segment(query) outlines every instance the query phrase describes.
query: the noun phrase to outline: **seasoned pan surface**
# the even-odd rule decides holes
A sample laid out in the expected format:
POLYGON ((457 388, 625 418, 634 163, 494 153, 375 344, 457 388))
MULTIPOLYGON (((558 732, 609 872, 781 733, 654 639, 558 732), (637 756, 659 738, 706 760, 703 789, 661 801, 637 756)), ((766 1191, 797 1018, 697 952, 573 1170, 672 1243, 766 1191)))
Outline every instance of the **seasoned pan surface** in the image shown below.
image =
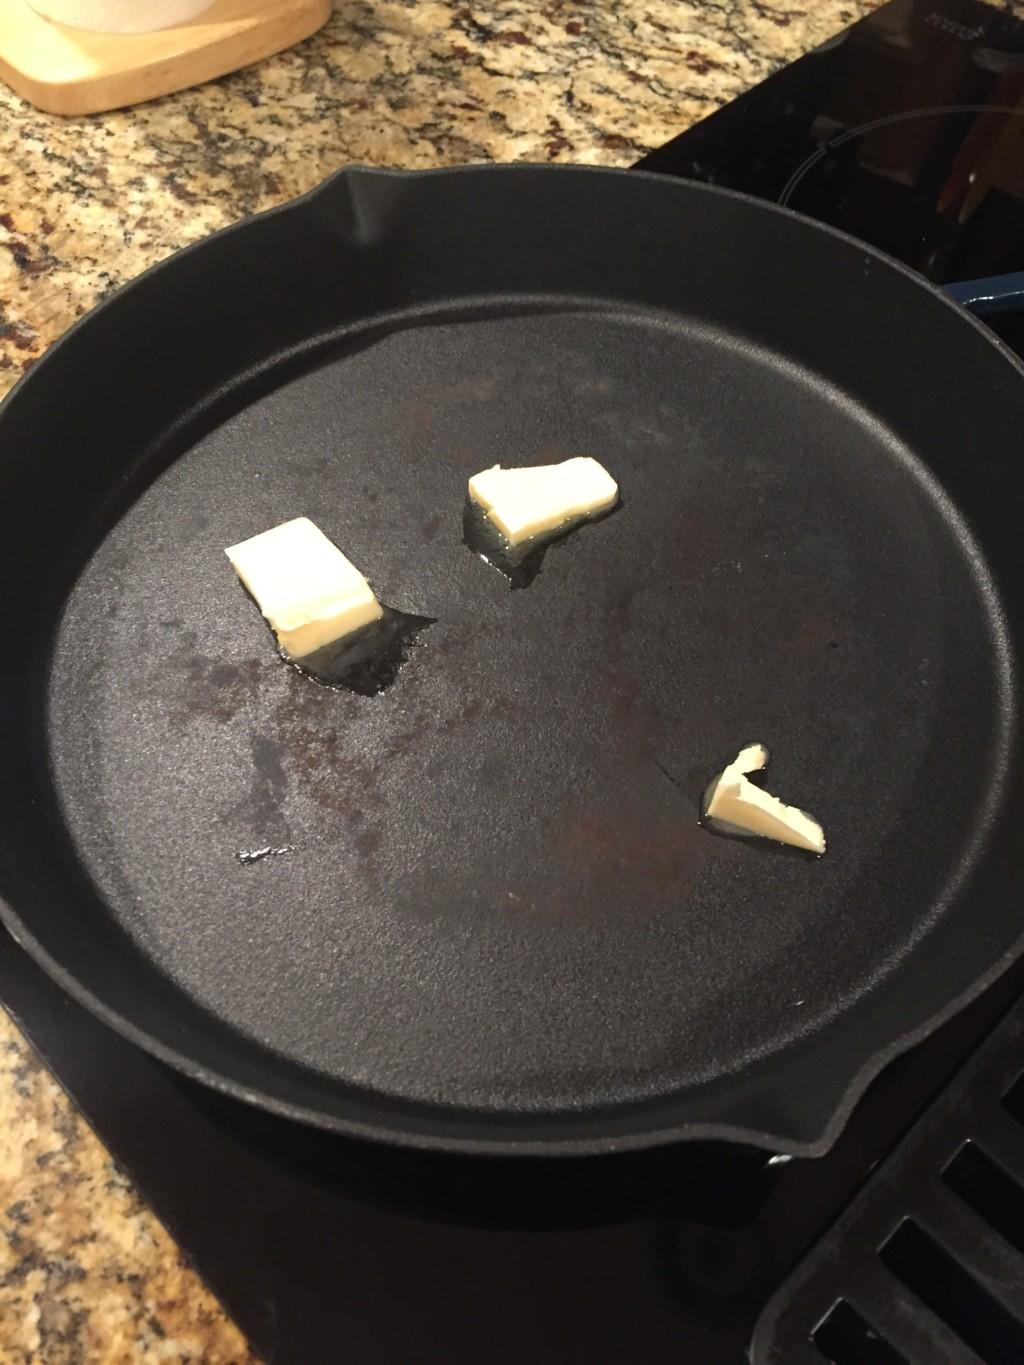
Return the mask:
POLYGON ((330 1127, 461 1148, 585 1150, 715 1131, 797 1151, 822 1145, 865 1075, 1007 960, 1019 932, 1009 894, 1022 858, 1003 824, 1013 804, 1015 641, 1006 624, 1021 581, 1007 514, 1022 480, 1009 458, 1012 424, 1024 415, 1024 377, 972 323, 903 272, 835 235, 748 201, 638 175, 508 169, 401 178, 360 173, 183 255, 128 290, 63 344, 0 413, 0 487, 24 489, 51 521, 58 552, 26 522, 0 564, 5 590, 20 573, 31 647, 8 665, 15 760, 2 797, 12 816, 2 883, 11 925, 70 986, 146 1045, 212 1083, 330 1127), (391 688, 372 698, 322 689, 282 664, 222 548, 297 514, 310 516, 359 564, 387 604, 434 619, 391 688), (489 464, 551 460, 593 453, 621 482, 621 510, 550 549, 531 588, 517 592, 461 544, 466 477, 489 464), (772 748, 771 787, 822 819, 831 849, 819 862, 712 836, 697 826, 700 790, 745 741, 772 748), (953 416, 953 375, 984 439, 968 445, 953 416), (72 391, 63 418, 44 410, 57 384, 72 391), (995 498, 976 468, 986 456, 1003 492, 995 498))

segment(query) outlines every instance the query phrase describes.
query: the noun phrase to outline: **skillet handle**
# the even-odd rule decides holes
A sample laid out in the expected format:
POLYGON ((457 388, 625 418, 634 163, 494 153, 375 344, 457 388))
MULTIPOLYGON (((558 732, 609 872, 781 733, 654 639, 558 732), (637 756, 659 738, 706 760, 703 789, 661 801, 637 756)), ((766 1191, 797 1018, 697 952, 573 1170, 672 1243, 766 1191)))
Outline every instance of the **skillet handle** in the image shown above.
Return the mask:
POLYGON ((1024 309, 1024 271, 1003 275, 958 282, 943 286, 947 295, 980 318, 994 317, 1024 309))

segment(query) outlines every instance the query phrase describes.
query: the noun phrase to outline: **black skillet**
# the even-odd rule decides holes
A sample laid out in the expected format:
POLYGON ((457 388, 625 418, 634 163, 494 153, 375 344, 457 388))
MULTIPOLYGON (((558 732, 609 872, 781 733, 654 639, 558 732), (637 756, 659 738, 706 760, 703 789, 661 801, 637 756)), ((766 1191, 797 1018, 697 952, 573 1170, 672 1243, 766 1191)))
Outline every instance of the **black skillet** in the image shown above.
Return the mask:
POLYGON ((1019 945, 1024 844, 1016 706, 1024 581, 1024 371, 987 331, 914 275, 852 240, 754 200, 636 172, 518 166, 406 175, 350 170, 306 198, 212 238, 145 275, 77 326, 21 384, 0 412, 4 605, 1 912, 12 933, 78 998, 156 1056, 231 1094, 330 1129, 453 1151, 587 1153, 714 1135, 804 1154, 825 1149, 869 1077, 1002 971, 1019 945), (391 689, 371 698, 326 690, 284 666, 221 550, 299 513, 314 518, 396 608, 436 618, 391 689), (531 588, 518 592, 459 543, 466 476, 488 464, 554 460, 579 451, 600 457, 622 483, 624 507, 550 551, 531 588), (830 851, 817 863, 709 835, 696 822, 703 784, 750 739, 774 750, 769 787, 822 819, 830 851), (268 847, 291 850, 244 865, 237 855, 268 847))

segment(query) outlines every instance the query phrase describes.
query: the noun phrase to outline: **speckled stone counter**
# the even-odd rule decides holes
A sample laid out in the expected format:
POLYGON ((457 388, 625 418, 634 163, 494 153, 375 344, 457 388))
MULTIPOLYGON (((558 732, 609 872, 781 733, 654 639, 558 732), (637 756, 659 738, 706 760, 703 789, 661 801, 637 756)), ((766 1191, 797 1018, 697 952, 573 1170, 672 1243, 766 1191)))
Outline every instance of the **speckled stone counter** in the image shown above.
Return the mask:
MULTIPOLYGON (((536 0, 486 0, 481 5, 423 0, 342 0, 326 30, 297 49, 215 84, 126 112, 67 122, 38 113, 0 91, 0 392, 4 392, 65 329, 101 297, 174 249, 234 220, 303 192, 345 163, 424 167, 487 159, 591 162, 623 166, 874 7, 877 0, 536 0)), ((243 1341, 8 1019, 0 1011, 0 1365, 151 1365, 159 1361, 241 1365, 252 1358, 243 1341)))

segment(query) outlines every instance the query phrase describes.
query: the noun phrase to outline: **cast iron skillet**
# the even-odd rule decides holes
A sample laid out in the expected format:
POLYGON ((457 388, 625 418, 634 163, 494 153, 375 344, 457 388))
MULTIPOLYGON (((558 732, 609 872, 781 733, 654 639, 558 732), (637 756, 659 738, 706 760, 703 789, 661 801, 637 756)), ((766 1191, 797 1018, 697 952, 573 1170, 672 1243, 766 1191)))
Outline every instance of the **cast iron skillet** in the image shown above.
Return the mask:
POLYGON ((5 609, 0 883, 5 924, 65 987, 126 1035, 195 1078, 286 1115, 363 1136, 463 1151, 588 1153, 714 1135, 799 1154, 824 1151, 871 1075, 992 980, 1019 947, 1024 856, 1017 698, 1024 576, 1024 371, 987 331, 909 272, 850 239, 754 200, 636 172, 516 166, 410 175, 349 170, 297 202, 220 234, 148 273, 77 326, 20 385, 0 413, 1 579, 5 609), (283 665, 222 548, 299 513, 321 524, 394 607, 437 618, 392 689, 370 698, 327 691, 283 665), (551 550, 533 587, 519 593, 459 543, 466 476, 487 464, 552 460, 581 451, 600 457, 622 483, 622 510, 551 550), (711 836, 697 825, 702 785, 751 739, 774 750, 770 787, 823 820, 831 847, 818 863, 711 836), (236 855, 268 846, 292 850, 244 866, 236 855))

